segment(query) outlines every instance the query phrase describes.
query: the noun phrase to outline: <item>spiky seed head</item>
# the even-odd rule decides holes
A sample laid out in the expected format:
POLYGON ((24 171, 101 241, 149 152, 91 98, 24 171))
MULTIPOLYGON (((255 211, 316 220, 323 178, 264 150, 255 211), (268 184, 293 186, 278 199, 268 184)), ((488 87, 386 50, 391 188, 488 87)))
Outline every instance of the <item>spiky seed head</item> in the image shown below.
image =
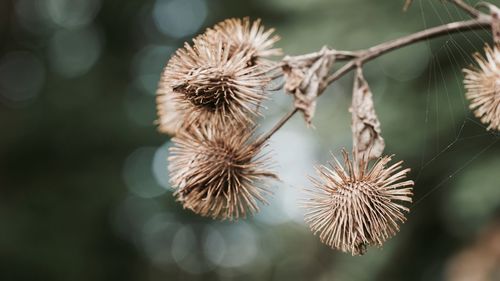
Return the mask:
POLYGON ((162 75, 169 78, 172 91, 189 122, 202 120, 211 122, 211 120, 228 121, 234 121, 240 124, 252 122, 253 117, 258 114, 262 101, 266 99, 265 90, 270 80, 266 73, 260 70, 255 66, 248 66, 247 63, 249 55, 242 52, 229 56, 230 50, 220 41, 215 46, 202 37, 198 37, 193 47, 188 44, 183 48, 178 50, 162 75))
POLYGON ((472 66, 463 70, 465 74, 464 83, 466 90, 466 96, 470 103, 470 107, 473 111, 475 116, 479 118, 483 124, 488 125, 487 129, 500 131, 500 53, 499 46, 495 46, 492 50, 491 46, 485 45, 485 58, 478 53, 473 55, 478 66, 472 66))
POLYGON ((252 122, 252 118, 259 114, 260 104, 266 98, 264 92, 276 70, 275 63, 267 57, 281 54, 280 49, 272 48, 273 44, 280 39, 277 35, 272 35, 274 29, 265 29, 258 20, 252 22, 247 18, 242 19, 229 19, 219 23, 194 39, 193 45, 185 44, 184 48, 179 49, 169 61, 162 74, 157 93, 157 106, 159 131, 172 135, 181 128, 185 128, 195 123, 213 123, 231 121, 242 123, 252 122))
POLYGON ((265 155, 260 155, 261 147, 255 147, 250 140, 253 130, 246 128, 231 128, 227 126, 225 130, 215 129, 211 126, 201 126, 187 131, 182 131, 173 140, 174 146, 170 148, 169 167, 171 184, 176 190, 174 194, 179 202, 186 208, 191 210, 199 215, 224 220, 236 220, 241 217, 258 212, 258 202, 267 203, 265 197, 271 192, 263 180, 267 178, 276 178, 276 175, 269 170, 270 159, 265 155))
POLYGON ((314 187, 306 190, 307 196, 303 205, 306 209, 306 220, 314 234, 318 234, 321 241, 331 247, 355 255, 364 254, 367 246, 380 246, 389 238, 395 235, 399 229, 398 223, 403 223, 406 219, 404 213, 410 210, 400 202, 411 202, 413 181, 409 180, 404 180, 409 170, 401 167, 402 162, 398 162, 388 167, 387 166, 393 156, 386 156, 379 158, 370 168, 364 159, 356 160, 351 160, 347 152, 343 151, 344 166, 333 156, 333 162, 329 162, 330 167, 320 165, 315 168, 320 178, 311 178, 314 187))
POLYGON ((250 65, 270 66, 275 65, 273 61, 268 60, 268 57, 282 55, 281 49, 272 47, 281 38, 277 35, 273 35, 275 30, 272 28, 266 30, 262 24, 260 18, 252 22, 246 17, 242 19, 236 18, 227 19, 217 24, 212 28, 208 28, 206 32, 210 40, 221 40, 227 43, 230 47, 230 56, 239 52, 245 52, 250 55, 248 63, 250 65))

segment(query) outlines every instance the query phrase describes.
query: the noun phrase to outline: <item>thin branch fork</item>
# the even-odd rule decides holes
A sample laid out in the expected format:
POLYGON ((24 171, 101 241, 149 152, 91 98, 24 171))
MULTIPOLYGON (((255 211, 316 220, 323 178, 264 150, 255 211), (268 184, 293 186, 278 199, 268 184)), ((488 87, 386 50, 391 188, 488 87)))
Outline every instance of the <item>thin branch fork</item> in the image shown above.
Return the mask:
MULTIPOLYGON (((334 53, 340 54, 337 60, 349 60, 346 64, 325 79, 319 90, 318 96, 320 96, 328 86, 348 73, 357 67, 361 67, 365 63, 391 51, 429 39, 445 35, 449 35, 457 32, 470 31, 480 29, 489 29, 493 18, 489 15, 474 12, 475 19, 463 21, 454 22, 427 29, 405 36, 376 45, 367 49, 353 52, 345 51, 339 51, 331 50, 334 53)), ((271 130, 264 134, 256 141, 255 146, 258 147, 263 144, 291 118, 294 114, 298 112, 298 108, 293 108, 287 113, 283 117, 271 130)), ((299 56, 293 58, 297 59, 310 59, 318 56, 318 52, 299 56)), ((462 7, 462 4, 474 9, 460 0, 449 0, 462 7)), ((473 10, 467 9, 471 12, 473 10)))
POLYGON ((425 40, 430 39, 444 35, 449 35, 454 33, 478 29, 489 28, 492 18, 487 15, 482 15, 477 19, 450 23, 428 29, 406 36, 393 40, 379 44, 368 49, 356 52, 358 54, 358 58, 354 59, 336 72, 327 78, 326 83, 328 85, 335 81, 351 70, 357 65, 361 65, 382 55, 391 51, 425 40))

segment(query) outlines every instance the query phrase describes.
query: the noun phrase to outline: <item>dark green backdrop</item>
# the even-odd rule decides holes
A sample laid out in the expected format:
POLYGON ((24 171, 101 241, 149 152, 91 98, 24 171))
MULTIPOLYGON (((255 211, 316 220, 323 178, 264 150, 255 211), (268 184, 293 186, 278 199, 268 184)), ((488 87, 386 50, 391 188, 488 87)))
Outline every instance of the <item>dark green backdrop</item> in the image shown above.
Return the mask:
MULTIPOLYGON (((157 133, 153 124, 155 117, 155 88, 161 69, 175 49, 208 26, 229 17, 262 18, 265 25, 275 27, 282 40, 277 44, 288 54, 299 54, 319 50, 323 45, 350 50, 362 48, 430 26, 467 17, 455 8, 437 1, 416 1, 407 14, 401 11, 403 1, 339 0, 155 0, 1 0, 0 5, 0 281, 222 280, 454 280, 450 271, 458 254, 477 240, 478 235, 499 218, 500 202, 500 151, 499 136, 487 132, 469 111, 463 93, 461 68, 471 63, 470 54, 490 40, 486 31, 468 32, 423 43, 392 53, 368 64, 365 71, 373 91, 387 146, 386 153, 394 154, 412 169, 411 177, 415 180, 415 203, 400 233, 381 249, 370 249, 365 257, 353 257, 330 250, 308 231, 295 204, 300 188, 308 184, 306 175, 312 173, 312 165, 326 162, 329 150, 338 154, 342 147, 350 147, 349 112, 351 77, 346 77, 330 88, 320 101, 313 129, 308 129, 297 115, 272 141, 283 182, 273 184, 277 191, 271 206, 265 207, 259 216, 237 223, 220 223, 194 216, 174 202, 168 182, 166 167, 168 137, 157 133)), ((262 126, 269 127, 290 107, 290 98, 275 92, 262 126)))

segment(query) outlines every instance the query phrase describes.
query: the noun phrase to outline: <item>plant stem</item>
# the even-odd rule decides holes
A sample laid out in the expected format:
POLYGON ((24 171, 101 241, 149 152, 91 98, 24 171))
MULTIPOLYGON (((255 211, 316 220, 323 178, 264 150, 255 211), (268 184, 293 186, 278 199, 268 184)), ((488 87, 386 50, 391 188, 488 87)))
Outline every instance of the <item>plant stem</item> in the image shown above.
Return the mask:
MULTIPOLYGON (((462 31, 468 31, 478 29, 489 28, 492 20, 491 16, 483 14, 477 14, 477 18, 471 20, 454 22, 431 28, 376 45, 370 48, 351 53, 357 54, 350 61, 328 77, 327 77, 318 94, 319 97, 329 85, 342 77, 358 66, 361 66, 365 63, 391 51, 425 40, 462 31)), ((255 146, 257 147, 262 145, 292 117, 299 109, 293 108, 269 131, 263 135, 256 141, 255 146)), ((471 7, 459 0, 451 0, 457 4, 462 3, 469 7, 471 7)), ((307 53, 304 57, 308 57, 307 53)))
POLYGON ((474 8, 463 1, 461 0, 448 0, 457 6, 462 9, 473 17, 476 18, 478 18, 481 14, 479 11, 474 8))
POLYGON ((425 40, 430 39, 444 35, 449 35, 458 32, 486 28, 491 24, 491 17, 489 16, 483 15, 477 19, 450 23, 428 29, 393 40, 379 44, 370 48, 358 52, 358 58, 351 61, 327 78, 326 83, 328 85, 340 78, 358 65, 362 65, 366 62, 376 58, 384 54, 393 50, 425 40))
POLYGON ((262 145, 276 132, 295 114, 298 110, 298 109, 294 107, 294 108, 290 110, 287 114, 282 117, 278 123, 276 123, 274 127, 270 129, 267 133, 261 136, 254 144, 255 147, 259 147, 262 145))

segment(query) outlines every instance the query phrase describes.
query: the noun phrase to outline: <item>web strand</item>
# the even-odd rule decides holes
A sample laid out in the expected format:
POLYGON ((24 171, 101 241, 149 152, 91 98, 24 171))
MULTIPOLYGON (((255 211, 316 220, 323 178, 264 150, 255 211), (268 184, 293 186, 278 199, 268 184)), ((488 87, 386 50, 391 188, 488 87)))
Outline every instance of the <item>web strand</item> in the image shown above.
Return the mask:
MULTIPOLYGON (((429 40, 426 42, 432 54, 428 70, 426 97, 426 106, 424 118, 425 134, 430 134, 432 129, 431 122, 435 122, 436 137, 435 142, 436 151, 430 159, 426 159, 429 143, 424 146, 420 162, 420 168, 416 177, 417 187, 420 179, 425 173, 427 168, 460 143, 480 138, 494 138, 488 143, 461 165, 415 201, 414 206, 418 205, 438 190, 444 186, 467 167, 471 165, 499 142, 500 138, 498 133, 488 132, 472 135, 464 135, 470 125, 478 126, 485 131, 487 127, 471 116, 468 104, 463 93, 464 91, 462 83, 463 77, 462 68, 474 63, 471 55, 465 48, 477 49, 477 44, 471 41, 471 36, 479 41, 485 42, 479 33, 487 30, 483 27, 480 31, 473 30, 467 31, 468 36, 462 32, 448 38, 442 45, 434 49, 429 40), (445 118, 449 118, 453 124, 454 136, 446 145, 442 144, 441 122, 445 118), (457 113, 454 104, 459 98, 464 114, 457 113), (440 59, 445 58, 450 62, 446 70, 440 59), (444 94, 447 106, 439 105, 444 94), (454 82, 448 82, 446 73, 450 73, 454 82), (461 45, 456 36, 464 39, 465 45, 461 45), (432 121, 432 108, 435 112, 435 119, 432 121), (453 91, 456 87, 459 91, 453 91), (442 109, 447 107, 447 111, 442 109)), ((462 12, 457 7, 451 8, 444 6, 445 14, 440 14, 433 1, 428 1, 433 14, 441 23, 449 22, 462 12)), ((424 28, 428 27, 423 4, 420 0, 419 5, 424 28)))

